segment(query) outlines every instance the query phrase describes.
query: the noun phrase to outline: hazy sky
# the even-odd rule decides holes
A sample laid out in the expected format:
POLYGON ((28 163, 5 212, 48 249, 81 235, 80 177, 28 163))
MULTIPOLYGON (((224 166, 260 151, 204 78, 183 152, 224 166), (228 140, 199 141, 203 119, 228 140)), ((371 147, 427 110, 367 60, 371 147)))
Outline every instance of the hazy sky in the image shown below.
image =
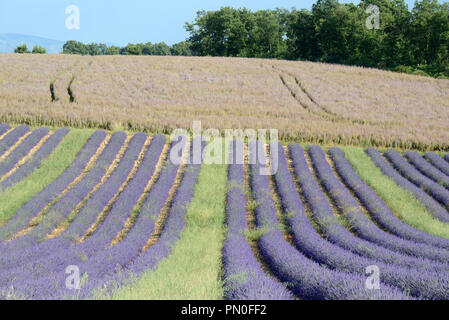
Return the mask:
MULTIPOLYGON (((144 0, 67 0, 0 0, 0 33, 16 33, 34 35, 64 41, 73 39, 85 42, 103 42, 124 45, 128 43, 165 41, 169 44, 184 40, 187 34, 184 28, 184 23, 193 21, 198 10, 218 10, 221 6, 244 7, 254 10, 280 7, 285 8, 293 7, 310 9, 315 0, 251 0, 241 1, 219 0, 165 0, 160 1, 144 0), (64 12, 69 5, 76 5, 80 10, 80 30, 67 30, 66 25, 66 20, 69 15, 64 12)), ((410 8, 415 0, 406 0, 410 8)), ((352 1, 356 4, 360 1, 352 1)))

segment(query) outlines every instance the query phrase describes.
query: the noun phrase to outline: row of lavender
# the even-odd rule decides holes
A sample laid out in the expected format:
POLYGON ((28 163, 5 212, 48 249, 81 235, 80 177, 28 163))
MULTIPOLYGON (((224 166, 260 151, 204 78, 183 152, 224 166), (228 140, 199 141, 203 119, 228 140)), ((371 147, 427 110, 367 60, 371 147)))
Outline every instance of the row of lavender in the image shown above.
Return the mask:
MULTIPOLYGON (((259 204, 255 211, 256 225, 264 231, 259 241, 259 250, 274 275, 265 274, 246 240, 246 200, 244 186, 243 144, 235 142, 232 155, 234 165, 229 165, 229 188, 227 200, 227 233, 223 251, 225 293, 229 299, 292 299, 296 297, 308 299, 404 299, 412 298, 448 299, 448 241, 414 229, 399 220, 374 192, 356 175, 340 150, 334 147, 328 151, 339 177, 333 171, 320 147, 314 146, 307 149, 314 171, 307 166, 306 155, 299 145, 290 145, 287 152, 292 162, 290 169, 282 145, 272 145, 271 160, 279 162, 279 169, 273 178, 274 191, 270 187, 268 177, 259 174, 266 162, 263 146, 256 141, 249 144, 249 156, 259 161, 249 166, 250 197, 259 204), (271 194, 272 191, 278 193, 293 241, 284 240, 271 194), (368 290, 365 286, 365 268, 374 265, 380 269, 381 290, 368 290), (334 216, 326 195, 350 224, 352 232, 343 227, 334 216), (366 217, 357 200, 371 213, 374 222, 366 217), (318 233, 311 220, 318 226, 318 233)), ((1 240, 7 240, 28 226, 33 219, 43 214, 43 220, 28 233, 13 240, 1 243, 0 282, 2 297, 18 296, 59 299, 74 295, 65 285, 66 274, 64 270, 67 265, 77 265, 90 279, 75 295, 88 298, 99 287, 115 288, 116 284, 129 281, 129 271, 138 274, 155 267, 160 259, 167 256, 183 228, 186 205, 194 195, 192 186, 198 177, 200 165, 188 165, 170 206, 170 212, 159 241, 147 250, 143 250, 155 227, 155 221, 166 203, 180 167, 167 160, 150 190, 132 228, 118 244, 110 246, 128 220, 154 174, 165 143, 165 136, 156 136, 150 142, 142 132, 128 139, 124 132, 115 133, 108 141, 105 131, 96 131, 71 166, 56 180, 19 210, 14 218, 0 228, 1 240), (48 235, 74 212, 83 203, 73 220, 59 236, 47 240, 48 235), (107 213, 92 235, 79 242, 102 213, 107 213), (94 159, 94 166, 87 166, 94 159)), ((434 154, 424 156, 431 164, 416 154, 406 153, 407 161, 393 151, 386 152, 385 158, 372 148, 366 151, 386 175, 415 194, 434 215, 442 220, 447 213, 444 179, 447 162, 434 154), (416 182, 424 180, 426 194, 416 182)), ((60 130, 51 135, 45 127, 30 133, 26 125, 13 129, 2 125, 0 129, 0 143, 14 132, 16 137, 5 140, 10 148, 21 139, 22 143, 0 162, 0 167, 8 169, 13 159, 20 159, 47 135, 47 140, 27 164, 40 162, 37 156, 51 153, 50 141, 61 141, 68 130, 60 130)))
POLYGON ((67 128, 60 129, 51 134, 49 128, 40 128, 30 133, 30 128, 26 125, 22 125, 12 129, 6 124, 0 124, 0 158, 2 159, 0 163, 0 190, 4 190, 23 180, 37 169, 40 165, 60 143, 69 132, 67 128), (29 155, 35 147, 36 149, 30 157, 21 163, 19 162, 29 155))
POLYGON ((367 152, 380 169, 398 183, 408 190, 415 194, 423 203, 433 215, 436 218, 444 222, 449 222, 449 215, 447 211, 449 208, 449 155, 446 155, 447 162, 442 158, 433 153, 428 153, 423 157, 415 152, 405 152, 403 157, 394 150, 389 150, 384 153, 384 160, 379 153, 372 149, 368 149, 367 152), (390 164, 400 175, 391 172, 390 164), (400 182, 405 179, 409 182, 400 182), (386 159, 389 164, 385 162, 386 159))
MULTIPOLYGON (((63 299, 69 297, 90 297, 96 289, 115 285, 128 281, 130 272, 135 275, 155 267, 160 260, 168 255, 184 226, 183 222, 188 205, 193 196, 194 186, 199 175, 200 165, 188 164, 183 168, 163 156, 166 140, 165 136, 157 135, 150 140, 144 133, 137 133, 129 140, 124 132, 118 132, 109 137, 100 129, 92 135, 75 160, 60 176, 17 211, 16 215, 0 228, 1 241, 0 276, 1 298, 63 299), (74 292, 66 286, 66 267, 76 265, 82 273, 90 279, 74 292), (155 229, 156 222, 163 209, 168 210, 168 215, 158 241, 148 249, 144 250, 155 229), (131 229, 121 235, 125 225, 132 217, 135 221, 131 229), (54 239, 48 237, 55 229, 64 226, 54 239), (178 187, 174 188, 176 177, 181 180, 178 187), (117 244, 111 245, 118 236, 122 236, 117 244), (38 223, 32 226, 31 223, 39 217, 38 223)), ((186 137, 179 137, 178 141, 174 141, 168 152, 179 152, 179 157, 186 151, 186 137)), ((1 127, 5 138, 15 130, 1 127)))
MULTIPOLYGON (((273 178, 273 188, 269 183, 269 178, 260 174, 260 169, 266 165, 263 144, 254 141, 249 143, 249 153, 250 163, 248 175, 251 196, 257 203, 255 214, 257 226, 263 232, 258 242, 258 249, 276 278, 262 272, 250 249, 243 232, 247 229, 245 204, 243 165, 232 164, 229 168, 229 188, 227 202, 227 223, 229 228, 223 252, 225 289, 228 298, 237 299, 261 298, 266 299, 282 299, 298 297, 304 299, 449 299, 449 240, 436 237, 412 228, 397 218, 386 205, 356 174, 339 148, 331 148, 328 154, 335 167, 335 174, 321 148, 317 146, 309 146, 307 155, 299 145, 293 144, 284 152, 282 145, 271 145, 269 150, 279 150, 271 154, 270 161, 278 161, 278 169, 273 178), (380 289, 376 290, 367 289, 365 271, 373 266, 379 270, 380 289), (278 193, 283 216, 278 218, 271 192, 278 193), (291 238, 288 242, 284 237, 280 222, 286 220, 291 238), (342 226, 335 214, 346 220, 349 225, 348 229, 342 226), (365 215, 364 208, 370 213, 372 220, 365 215), (309 168, 307 156, 312 163, 313 169, 309 168), (332 209, 329 200, 336 207, 337 213, 332 209), (285 152, 291 159, 290 169, 285 152)), ((447 210, 430 197, 423 197, 424 192, 419 199, 427 200, 428 204, 446 214, 447 210)), ((375 150, 369 149, 368 154, 375 155, 375 150)), ((438 160, 441 167, 446 165, 438 160)))

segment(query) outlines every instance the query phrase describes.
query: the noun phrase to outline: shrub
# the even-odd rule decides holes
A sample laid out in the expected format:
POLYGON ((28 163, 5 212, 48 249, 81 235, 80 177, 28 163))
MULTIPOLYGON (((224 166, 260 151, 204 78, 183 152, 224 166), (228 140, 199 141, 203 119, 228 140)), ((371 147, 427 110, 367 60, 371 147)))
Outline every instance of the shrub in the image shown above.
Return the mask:
POLYGON ((33 48, 32 53, 35 54, 44 54, 46 53, 46 49, 40 46, 36 45, 33 48))
POLYGON ((17 53, 22 54, 26 53, 30 53, 28 49, 26 44, 22 44, 22 45, 15 48, 14 52, 17 53))

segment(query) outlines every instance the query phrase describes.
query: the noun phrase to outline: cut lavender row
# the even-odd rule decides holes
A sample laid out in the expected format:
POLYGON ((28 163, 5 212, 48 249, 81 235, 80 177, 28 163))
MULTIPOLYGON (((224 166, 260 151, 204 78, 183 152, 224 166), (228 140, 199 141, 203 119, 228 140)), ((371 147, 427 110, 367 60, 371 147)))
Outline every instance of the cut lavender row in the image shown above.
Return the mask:
POLYGON ((396 170, 397 170, 406 178, 425 191, 429 194, 435 199, 442 204, 449 208, 449 191, 442 186, 422 174, 403 158, 400 154, 393 150, 389 150, 383 154, 392 164, 396 170))
MULTIPOLYGON (((338 241, 342 234, 346 234, 345 238, 352 239, 346 243, 342 242, 336 243, 347 249, 368 257, 381 259, 388 263, 397 263, 409 267, 414 267, 422 268, 426 270, 435 270, 448 271, 449 252, 445 250, 421 243, 405 240, 382 230, 369 219, 365 215, 362 210, 357 201, 342 183, 337 179, 324 154, 320 147, 315 146, 309 148, 309 153, 312 159, 314 168, 317 175, 325 189, 350 224, 352 229, 360 236, 370 242, 361 242, 359 238, 355 237, 351 233, 341 226, 330 230, 333 236, 328 235, 331 241, 338 241), (371 242, 391 250, 386 250, 378 246, 372 246, 371 242), (440 261, 440 263, 435 262, 428 259, 440 261), (405 253, 414 257, 404 256, 405 253)), ((310 179, 307 164, 304 158, 304 153, 300 147, 295 145, 290 147, 294 160, 295 171, 300 179, 310 179)), ((328 205, 326 210, 331 210, 328 205)), ((315 200, 312 196, 312 201, 315 200)))
POLYGON ((444 208, 433 198, 424 191, 398 173, 382 156, 375 148, 370 148, 365 151, 378 168, 389 178, 393 180, 396 184, 413 194, 427 209, 432 216, 441 221, 445 222, 449 222, 449 215, 445 208, 444 208))
MULTIPOLYGON (((225 297, 230 300, 290 300, 294 298, 290 292, 278 281, 266 275, 256 259, 248 242, 244 233, 248 229, 246 217, 246 200, 244 186, 244 173, 243 162, 243 152, 240 152, 241 159, 232 163, 238 163, 229 165, 228 170, 228 188, 226 204, 226 219, 228 230, 225 239, 223 250, 223 277, 225 297)), ((236 148, 243 150, 243 143, 236 140, 231 148, 231 159, 239 152, 232 152, 236 148)))
MULTIPOLYGON (((449 299, 449 272, 429 271, 432 265, 432 261, 427 261, 427 267, 421 263, 422 269, 416 269, 413 260, 409 257, 401 255, 358 238, 353 235, 338 223, 320 188, 311 174, 303 156, 300 162, 301 166, 295 166, 295 172, 300 172, 298 180, 305 197, 311 208, 312 213, 325 235, 326 240, 321 237, 313 227, 304 211, 300 198, 290 175, 285 155, 280 147, 278 154, 278 170, 275 179, 285 211, 289 213, 287 218, 293 234, 295 245, 310 258, 331 268, 351 273, 358 273, 364 276, 367 267, 375 265, 380 269, 380 280, 387 285, 395 286, 407 293, 419 298, 434 299, 449 299), (370 257, 361 256, 355 253, 368 255, 371 250, 370 257)), ((312 147, 311 155, 323 150, 312 147)), ((416 266, 419 266, 419 259, 415 259, 416 266)), ((314 162, 317 158, 312 156, 314 162)), ((333 190, 334 193, 340 190, 333 190)))
MULTIPOLYGON (((94 222, 97 218, 97 214, 103 211, 106 206, 117 193, 132 171, 137 160, 146 137, 143 133, 139 133, 134 137, 141 136, 140 141, 132 141, 121 160, 117 168, 112 174, 108 181, 99 188, 96 193, 92 195, 85 207, 78 215, 75 221, 73 221, 63 235, 63 237, 71 239, 79 239, 94 222)), ((160 152, 160 146, 164 144, 165 137, 155 136, 152 141, 147 151, 154 150, 154 145, 158 146, 156 153, 160 152)))
MULTIPOLYGON (((178 240, 185 227, 187 210, 190 203, 193 198, 195 188, 201 168, 201 164, 187 164, 184 168, 182 179, 173 199, 160 237, 156 243, 145 251, 130 265, 129 270, 134 274, 138 275, 149 269, 154 269, 161 260, 170 254, 173 246, 178 240)), ((190 158, 193 157, 194 146, 200 144, 204 150, 204 143, 198 138, 194 138, 190 148, 190 158)))
POLYGON ((134 207, 143 193, 147 185, 154 173, 165 143, 165 137, 159 135, 158 138, 152 143, 147 151, 141 164, 135 175, 114 203, 109 213, 101 224, 97 228, 95 232, 82 243, 77 245, 86 257, 91 257, 98 252, 106 248, 120 232, 123 228, 127 220, 130 216, 134 207))
POLYGON ((449 249, 449 239, 445 239, 434 236, 413 228, 397 218, 394 214, 371 188, 366 185, 355 172, 345 157, 344 153, 339 148, 330 148, 329 153, 335 165, 336 170, 347 187, 354 192, 354 193, 368 210, 376 221, 380 225, 385 229, 402 238, 416 242, 434 246, 442 248, 449 249))
POLYGON ((28 155, 31 150, 51 131, 47 128, 43 127, 34 131, 23 140, 18 147, 5 158, 0 164, 0 177, 6 174, 14 168, 21 159, 28 155))
POLYGON ((7 150, 11 148, 14 144, 18 142, 20 138, 21 138, 30 131, 30 129, 28 125, 22 125, 20 126, 15 128, 11 131, 1 140, 0 141, 0 156, 3 156, 7 150))
POLYGON ((23 206, 15 214, 5 225, 0 228, 0 240, 3 241, 10 238, 19 231, 27 227, 33 218, 35 217, 65 189, 79 176, 86 167, 90 159, 94 156, 101 144, 106 139, 106 132, 102 130, 98 130, 90 137, 88 141, 79 153, 72 164, 54 181, 33 197, 23 206))
POLYGON ((347 230, 333 217, 331 209, 309 170, 301 146, 291 144, 290 149, 295 172, 306 195, 316 212, 316 216, 327 230, 327 236, 329 240, 346 249, 370 258, 380 259, 387 263, 399 264, 408 267, 414 267, 430 270, 449 271, 449 252, 432 246, 405 240, 382 230, 366 217, 357 201, 337 178, 325 157, 324 153, 320 147, 314 145, 308 149, 316 173, 326 191, 350 224, 352 229, 360 236, 368 241, 362 241, 347 230), (312 192, 307 193, 309 185, 313 185, 312 192), (439 263, 428 259, 440 261, 439 263), (311 182, 306 184, 306 180, 311 182), (328 214, 323 216, 323 212, 328 214), (411 257, 403 254, 415 256, 411 257))
MULTIPOLYGON (((58 248, 58 242, 54 243, 54 253, 42 259, 38 259, 25 266, 18 267, 13 270, 8 270, 8 278, 0 278, 2 287, 13 285, 18 288, 24 286, 38 292, 40 286, 45 287, 47 282, 51 282, 55 291, 59 286, 64 284, 56 281, 64 272, 65 268, 70 265, 81 265, 86 260, 101 251, 107 248, 122 229, 133 208, 136 204, 153 174, 163 148, 165 140, 165 136, 159 136, 150 146, 146 153, 141 165, 133 178, 124 190, 115 201, 109 213, 93 234, 83 242, 68 248, 58 248), (30 280, 29 273, 32 273, 34 282, 30 280)), ((142 133, 136 135, 141 138, 146 136, 142 133)))
MULTIPOLYGON (((440 185, 446 187, 444 188, 449 189, 449 177, 447 176, 428 162, 416 152, 405 152, 404 155, 410 163, 424 175, 431 179, 440 185)), ((447 204, 449 204, 449 195, 447 204)))
MULTIPOLYGON (((163 208, 169 197, 170 191, 175 181, 179 166, 167 159, 157 180, 151 188, 149 193, 143 204, 132 228, 123 240, 112 247, 108 247, 81 265, 80 269, 84 273, 88 274, 88 281, 76 295, 81 298, 89 298, 94 293, 95 289, 101 288, 117 275, 114 274, 126 270, 127 266, 139 256, 155 230, 155 224, 163 208)), ((63 287, 58 297, 62 297, 71 294, 67 291, 63 287)), ((182 155, 185 145, 185 141, 183 141, 183 146, 179 150, 182 155)))
MULTIPOLYGON (((102 212, 126 180, 131 172, 137 160, 146 137, 144 134, 140 134, 140 140, 137 135, 131 140, 129 145, 119 163, 107 181, 95 192, 91 196, 74 220, 62 234, 60 237, 56 237, 40 243, 38 242, 33 245, 22 250, 20 254, 14 256, 2 257, 0 261, 4 267, 16 265, 19 260, 22 265, 29 261, 35 261, 35 259, 44 257, 50 254, 54 254, 67 248, 75 241, 85 234, 89 227, 94 224, 100 212, 102 212)), ((158 136, 154 139, 158 140, 158 136)))
POLYGON ((8 188, 21 181, 34 172, 41 164, 55 149, 63 139, 69 132, 69 129, 63 128, 58 130, 54 133, 47 139, 39 150, 25 163, 20 167, 10 176, 6 179, 0 183, 0 190, 4 190, 8 188))
POLYGON ((449 163, 444 160, 444 159, 440 157, 436 154, 432 152, 430 152, 424 155, 424 157, 434 166, 440 170, 442 172, 448 177, 449 177, 449 163))
MULTIPOLYGON (((334 299, 338 300, 347 299, 351 300, 360 299, 407 299, 408 297, 398 290, 382 283, 380 290, 370 290, 365 288, 365 280, 362 276, 325 268, 306 257, 284 240, 282 233, 278 230, 279 226, 277 219, 268 179, 267 176, 261 175, 260 170, 265 167, 265 157, 262 144, 252 140, 249 144, 250 157, 253 161, 255 156, 259 151, 258 164, 250 164, 250 182, 253 195, 258 205, 255 211, 257 226, 267 231, 259 238, 259 247, 263 256, 270 266, 272 271, 283 281, 289 283, 289 288, 302 299, 334 299)), ((288 217, 305 215, 304 209, 301 202, 296 200, 291 202, 298 210, 288 214, 288 217)))
MULTIPOLYGON (((27 247, 31 247, 37 242, 44 241, 46 236, 52 231, 61 223, 65 221, 69 215, 76 207, 91 191, 103 178, 108 168, 113 162, 124 143, 126 139, 126 133, 122 132, 118 132, 113 135, 110 142, 105 148, 92 168, 74 187, 53 205, 45 215, 42 221, 30 232, 23 236, 6 243, 6 247, 3 251, 2 258, 11 255, 16 255, 18 250, 22 250, 27 247)), ((146 137, 142 139, 138 139, 140 143, 138 147, 142 147, 146 137)))
POLYGON ((0 124, 0 135, 6 134, 5 133, 9 130, 10 130, 10 126, 8 124, 4 123, 0 124))
MULTIPOLYGON (((182 181, 175 195, 159 241, 154 245, 144 252, 130 265, 129 269, 135 276, 156 265, 159 260, 167 256, 171 250, 171 247, 178 238, 181 231, 179 227, 184 225, 180 220, 185 216, 188 205, 193 196, 193 188, 196 183, 199 172, 200 165, 187 165, 183 175, 182 181), (156 250, 152 248, 160 248, 156 250), (150 268, 149 264, 152 263, 150 268)), ((52 299, 61 299, 66 297, 66 295, 73 295, 73 291, 67 292, 65 288, 65 277, 64 270, 52 272, 49 277, 36 279, 26 279, 15 286, 17 292, 31 298, 52 299)), ((120 205, 115 209, 121 212, 115 212, 118 216, 123 211, 121 210, 126 209, 129 215, 134 205, 130 205, 132 201, 126 201, 127 197, 135 195, 135 186, 131 187, 127 187, 121 195, 122 197, 128 189, 129 193, 124 196, 123 201, 128 208, 124 208, 119 198, 115 203, 120 205)), ((67 263, 72 264, 74 262, 83 263, 79 255, 85 252, 90 248, 81 248, 79 251, 71 250, 61 262, 64 267, 67 263)), ((104 278, 105 287, 113 282, 114 286, 124 280, 124 274, 115 274, 104 278)), ((78 246, 80 246, 95 238, 91 237, 78 246)), ((107 217, 112 216, 114 208, 107 217)), ((6 287, 1 294, 5 294, 6 287)), ((139 177, 138 171, 135 178, 139 177)), ((147 167, 142 164, 141 168, 147 167)), ((100 242, 104 242, 100 237, 100 242)))

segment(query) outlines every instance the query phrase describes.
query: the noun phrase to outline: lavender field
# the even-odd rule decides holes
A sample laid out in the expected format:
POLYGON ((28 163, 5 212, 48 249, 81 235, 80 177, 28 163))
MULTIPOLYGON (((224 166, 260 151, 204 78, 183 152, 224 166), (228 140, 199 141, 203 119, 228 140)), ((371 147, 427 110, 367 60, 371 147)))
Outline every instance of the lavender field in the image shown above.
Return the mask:
POLYGON ((414 299, 449 300, 449 192, 448 155, 432 152, 424 153, 342 147, 325 148, 317 145, 269 143, 233 141, 228 155, 230 165, 213 165, 193 162, 195 146, 207 149, 205 141, 180 136, 173 140, 162 134, 150 136, 142 132, 132 133, 121 131, 33 128, 26 125, 14 126, 4 123, 0 125, 0 200, 4 205, 0 212, 0 299, 229 299, 234 300, 265 299, 269 300, 322 299, 343 300, 376 299, 414 299), (46 180, 41 175, 56 161, 65 165, 58 169, 58 174, 46 180), (270 175, 264 175, 262 169, 272 168, 275 161, 278 168, 270 175), (171 159, 174 152, 181 160, 179 164, 171 159))
POLYGON ((0 54, 0 120, 10 123, 26 123, 36 126, 50 126, 142 131, 148 134, 168 133, 177 128, 189 128, 194 120, 201 121, 204 128, 226 129, 231 128, 277 128, 283 141, 332 145, 413 149, 423 151, 449 151, 449 81, 364 68, 307 62, 255 59, 196 57, 87 56, 65 55, 22 55, 0 54))

